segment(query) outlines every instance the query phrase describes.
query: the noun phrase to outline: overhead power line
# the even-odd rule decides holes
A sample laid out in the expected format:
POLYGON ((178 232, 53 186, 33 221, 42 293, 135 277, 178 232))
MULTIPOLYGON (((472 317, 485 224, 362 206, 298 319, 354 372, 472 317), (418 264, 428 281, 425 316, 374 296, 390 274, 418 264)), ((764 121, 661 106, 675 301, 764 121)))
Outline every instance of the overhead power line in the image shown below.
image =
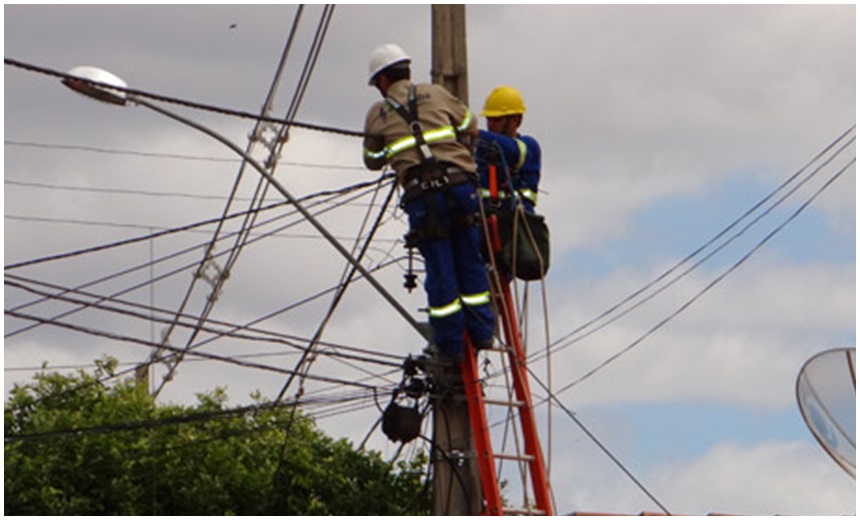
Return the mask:
MULTIPOLYGON (((12 270, 47 262, 55 261, 122 246, 133 244, 158 238, 162 236, 200 228, 214 224, 224 219, 238 218, 245 215, 249 211, 261 212, 289 205, 287 201, 279 201, 266 206, 234 213, 226 216, 206 220, 178 227, 165 229, 157 232, 87 248, 14 263, 5 266, 4 271, 12 270)), ((394 179, 392 175, 386 174, 374 180, 361 182, 335 190, 326 190, 313 193, 299 199, 303 202, 323 197, 329 197, 348 194, 375 186, 381 182, 386 184, 394 179)), ((10 218, 21 220, 44 221, 53 222, 57 220, 33 217, 6 216, 10 218)), ((103 224, 99 222, 62 219, 62 222, 79 223, 92 225, 103 224)), ((133 227, 153 229, 153 226, 147 226, 128 224, 113 224, 122 227, 133 227)))
POLYGON ((285 124, 310 130, 338 134, 353 137, 363 137, 365 133, 357 131, 333 127, 269 117, 257 114, 200 103, 129 88, 123 88, 81 78, 58 71, 8 58, 4 58, 4 64, 32 72, 64 79, 80 81, 96 87, 102 87, 124 92, 131 95, 186 107, 201 110, 258 121, 262 121, 280 124, 285 124))
MULTIPOLYGON (((97 279, 78 286, 76 289, 81 289, 103 283, 109 280, 117 278, 151 266, 151 265, 169 260, 199 249, 200 245, 196 244, 179 251, 171 253, 155 261, 149 261, 137 266, 125 269, 116 273, 107 274, 97 279)), ((113 297, 128 293, 145 286, 150 285, 185 271, 198 263, 194 262, 161 274, 157 277, 150 276, 149 280, 134 285, 111 295, 113 297)), ((254 237, 250 242, 256 242, 303 222, 303 219, 297 219, 254 237)), ((7 337, 24 332, 38 326, 37 323, 25 328, 4 335, 7 337)), ((230 253, 229 249, 212 255, 213 260, 230 253)), ((290 215, 276 217, 259 225, 276 221, 290 215)), ((76 311, 70 311, 54 317, 59 318, 66 316, 76 311)), ((56 260, 59 256, 53 256, 40 261, 56 260)), ((7 271, 13 267, 21 267, 24 263, 20 263, 13 266, 7 266, 7 271)), ((40 302, 31 302, 22 306, 18 305, 17 309, 40 302)), ((318 211, 318 213, 331 210, 334 206, 318 211)), ((121 242, 123 244, 132 243, 133 239, 121 242)), ((227 239, 232 235, 226 235, 221 239, 227 239)), ((352 198, 363 196, 359 194, 352 198)), ((138 239, 146 239, 145 236, 138 239)), ((320 204, 319 200, 316 204, 320 204)))
MULTIPOLYGON (((175 233, 181 230, 189 233, 204 234, 208 235, 211 233, 199 229, 191 229, 186 226, 179 228, 174 228, 144 224, 120 223, 105 221, 84 220, 65 218, 49 218, 15 215, 6 215, 4 219, 26 222, 33 222, 53 224, 66 224, 78 226, 88 226, 145 230, 151 230, 153 234, 147 235, 141 240, 135 240, 135 242, 148 241, 155 238, 154 233, 175 233)), ((319 235, 310 233, 267 233, 267 236, 272 238, 323 240, 319 235)), ((377 242, 401 243, 403 239, 395 238, 377 238, 377 242)), ((345 241, 355 240, 353 236, 344 236, 332 235, 339 240, 345 241)), ((260 236, 252 233, 248 236, 260 236)), ((194 224, 194 228, 201 227, 194 224)))
MULTIPOLYGON (((282 149, 287 139, 289 124, 280 124, 280 128, 275 130, 279 137, 273 141, 267 141, 263 136, 266 129, 271 123, 258 118, 250 138, 243 161, 236 177, 230 200, 223 212, 227 214, 242 180, 252 148, 259 142, 265 144, 271 154, 265 162, 265 167, 270 175, 274 175, 282 149)), ((227 280, 227 273, 231 272, 250 237, 250 233, 258 215, 249 213, 242 224, 242 231, 236 235, 236 240, 217 275, 212 281, 212 294, 218 294, 227 280)), ((299 6, 297 13, 274 78, 265 102, 259 117, 268 117, 297 31, 301 14, 305 6, 299 6)), ((261 170, 262 177, 258 178, 255 192, 255 200, 251 201, 249 207, 257 207, 262 205, 272 180, 261 170)), ((168 372, 152 393, 157 396, 169 380, 185 355, 181 353, 169 362, 168 372)), ((203 324, 215 307, 216 298, 207 297, 199 314, 198 323, 203 324)), ((182 312, 190 302, 198 279, 194 277, 177 311, 182 312)), ((200 269, 205 269, 215 243, 221 231, 220 225, 215 231, 212 242, 201 260, 200 269)), ((295 95, 286 119, 291 122, 299 107, 301 96, 295 95)), ((313 67, 309 65, 313 60, 309 57, 306 61, 300 84, 309 81, 313 67)), ((190 348, 197 334, 195 329, 186 341, 186 349, 190 348)), ((164 335, 163 341, 168 341, 173 327, 171 324, 164 335)), ((322 44, 319 31, 314 41, 314 48, 322 44)), ((297 89, 297 93, 303 90, 301 84, 297 89)), ((325 10, 330 13, 330 7, 326 6, 325 10)), ((302 206, 297 206, 297 210, 302 210, 302 206)))
MULTIPOLYGON (((226 336, 287 345, 299 352, 305 349, 302 344, 307 343, 307 339, 257 328, 258 324, 272 317, 292 309, 316 298, 311 296, 303 301, 241 325, 231 324, 214 320, 208 320, 211 325, 227 328, 223 330, 217 330, 215 334, 209 338, 198 342, 191 347, 196 348, 226 336)), ((375 373, 363 370, 359 367, 356 369, 365 373, 367 377, 358 381, 375 380, 388 381, 390 375, 401 372, 402 357, 388 353, 327 342, 318 342, 327 348, 320 352, 334 361, 347 364, 352 360, 359 360, 373 364, 380 364, 391 368, 385 373, 375 373), (349 353, 357 353, 358 357, 349 353)), ((104 307, 103 300, 138 309, 150 310, 152 308, 141 304, 88 294, 78 291, 73 291, 77 294, 86 294, 87 298, 96 300, 93 306, 104 307)), ((136 371, 140 364, 131 368, 101 379, 96 383, 103 384, 112 379, 126 376, 136 371)), ((13 276, 32 286, 21 286, 30 292, 39 291, 35 286, 47 286, 44 282, 32 281, 13 276)), ((204 356, 198 359, 204 361, 216 361, 220 360, 204 356)), ((63 394, 76 391, 76 387, 62 391, 63 394)), ((46 324, 64 325, 58 322, 54 323, 45 320, 41 321, 46 324)), ((245 357, 233 355, 228 358, 237 360, 245 357)), ((337 288, 333 288, 316 296, 318 297, 337 288)), ((113 337, 114 340, 123 341, 125 338, 113 337)), ((321 389, 307 395, 321 393, 321 389)), ((157 312, 171 313, 157 309, 153 309, 157 312)), ((60 295, 71 291, 65 289, 60 295)), ((91 330, 85 327, 81 331, 91 330)), ((154 319, 151 314, 148 319, 154 319)), ((386 267, 381 265, 378 269, 386 267)), ((11 284, 7 279, 6 284, 11 284)), ((386 381, 386 387, 390 385, 386 381)))
MULTIPOLYGON (((296 366, 296 372, 309 373, 311 367, 314 362, 316 355, 314 351, 321 340, 324 331, 329 321, 333 316, 335 311, 347 289, 358 273, 354 266, 347 266, 347 272, 342 277, 337 290, 326 314, 320 323, 314 336, 309 343, 308 347, 296 366)), ((375 234, 381 226, 383 217, 396 189, 396 185, 392 184, 384 203, 364 242, 359 253, 356 257, 359 262, 363 259, 369 248, 375 234)), ((293 375, 284 384, 276 400, 282 398, 291 384, 293 375)), ((367 218, 372 208, 368 207, 367 218)), ((356 240, 357 247, 359 240, 356 240)))
MULTIPOLYGON (((193 155, 149 152, 77 145, 54 144, 25 141, 4 140, 4 144, 8 146, 28 147, 40 149, 75 151, 125 156, 130 156, 188 161, 199 161, 236 164, 241 163, 242 159, 230 158, 223 158, 193 155)), ((365 170, 364 166, 354 166, 330 164, 322 164, 288 161, 279 161, 283 164, 290 166, 319 169, 334 170, 365 170)))
MULTIPOLYGON (((167 277, 186 272, 187 265, 144 282, 106 296, 100 295, 92 295, 91 298, 95 298, 95 302, 82 302, 78 307, 59 314, 49 319, 54 321, 64 318, 105 301, 116 301, 119 296, 129 293, 151 283, 155 283, 167 277)), ((316 294, 260 317, 242 326, 237 326, 237 330, 247 328, 311 302, 327 293, 338 289, 337 286, 322 291, 316 294)), ((12 311, 18 311, 33 305, 62 298, 64 294, 69 293, 81 294, 84 288, 103 282, 106 278, 78 286, 72 289, 57 287, 59 291, 52 294, 46 294, 40 299, 13 308, 12 311)), ((37 322, 23 328, 10 332, 6 332, 5 336, 8 337, 22 333, 39 326, 42 322, 37 322)), ((396 258, 372 268, 373 272, 398 263, 403 259, 396 258)), ((216 335, 209 339, 196 343, 194 348, 218 339, 222 335, 216 335)), ((6 272, 7 285, 14 279, 25 281, 25 279, 6 272)), ((29 281, 30 284, 38 284, 34 281, 29 281)), ((128 269, 121 274, 129 273, 128 269)), ((146 308, 153 310, 151 306, 146 308)), ((264 237, 254 239, 259 240, 264 237)))
POLYGON ((850 163, 838 171, 834 175, 787 218, 769 233, 741 258, 673 312, 664 318, 636 340, 582 376, 558 390, 558 395, 589 378, 634 348, 647 338, 683 312, 744 263, 755 253, 798 216, 825 190, 852 166, 856 163, 853 158, 850 163))
MULTIPOLYGON (((61 322, 15 311, 8 311, 4 314, 18 319, 35 321, 72 331, 78 332, 97 337, 101 337, 149 347, 154 347, 178 353, 184 350, 164 344, 143 339, 75 324, 61 322)), ((232 357, 219 355, 196 350, 194 351, 185 351, 184 354, 191 355, 242 367, 273 372, 286 375, 291 375, 293 371, 274 366, 242 361, 232 357)), ((368 385, 352 380, 341 379, 325 376, 307 374, 305 377, 318 381, 370 389, 376 389, 375 385, 368 385)))
MULTIPOLYGON (((104 434, 162 427, 183 424, 205 422, 242 417, 246 417, 251 414, 272 410, 293 408, 299 403, 290 401, 277 403, 271 402, 207 412, 197 412, 183 413, 153 420, 119 423, 110 423, 81 427, 74 427, 45 431, 22 433, 7 433, 4 437, 5 442, 38 441, 49 440, 56 437, 104 434)), ((377 391, 374 387, 357 393, 353 391, 313 398, 302 404, 312 405, 327 404, 341 405, 352 402, 372 400, 377 391)))
MULTIPOLYGON (((834 148, 855 129, 852 126, 821 152, 769 194, 712 238, 650 282, 594 318, 552 342, 552 353, 564 349, 589 336, 640 306, 679 280, 741 235, 786 199, 787 195, 755 218, 740 232, 730 237, 706 256, 671 281, 650 294, 645 294, 652 288, 711 247, 716 244, 732 230, 737 227, 745 220, 753 215, 766 203, 794 182, 802 174, 834 148), (640 301, 633 303, 639 296, 644 296, 640 301), (621 310, 627 304, 631 305, 625 310, 621 310), (601 320, 606 321, 598 325, 601 320)), ((790 191, 789 195, 821 170, 820 166, 790 191)), ((855 141, 853 137, 833 154, 826 164, 855 141)), ((537 352, 531 356, 531 360, 541 359, 543 353, 537 352)))
MULTIPOLYGON (((4 372, 40 372, 50 370, 54 371, 61 370, 84 370, 97 368, 98 364, 93 362, 87 363, 56 365, 46 363, 42 365, 20 366, 4 366, 4 372)), ((279 350, 277 351, 252 353, 253 354, 239 354, 231 356, 236 359, 248 359, 274 357, 294 356, 299 354, 297 352, 279 350)), ((140 365, 140 361, 118 361, 116 367, 136 367, 140 365)), ((204 362, 209 360, 201 359, 192 359, 187 362, 204 362)))
MULTIPOLYGON (((84 305, 113 314, 159 323, 166 323, 174 316, 172 311, 116 298, 105 299, 102 295, 80 291, 74 291, 57 285, 14 276, 4 282, 6 286, 48 297, 54 301, 84 305), (59 291, 53 295, 50 291, 59 291)), ((219 320, 208 320, 203 330, 217 337, 229 337, 246 341, 270 343, 287 346, 300 352, 305 352, 309 349, 303 345, 308 342, 307 338, 257 328, 247 324, 240 325, 219 320)), ((374 350, 333 343, 319 340, 319 345, 325 348, 325 354, 390 367, 399 367, 402 359, 398 356, 374 350)), ((194 326, 191 322, 196 317, 182 314, 177 322, 180 327, 190 328, 194 326)), ((202 340, 196 347, 208 342, 202 340)))
MULTIPOLYGON (((704 245, 648 285, 584 326, 567 335, 563 339, 568 338, 616 310, 665 278, 670 274, 715 243, 778 194, 799 178, 802 173, 810 169, 813 164, 820 163, 809 173, 784 194, 713 250, 654 293, 598 327, 560 345, 558 339, 555 343, 554 351, 565 348, 595 332, 628 313, 689 273, 749 230, 812 179, 821 175, 829 165, 855 142, 854 136, 842 142, 856 127, 852 127, 770 194, 704 245)), ((805 210, 816 199, 847 171, 855 166, 856 158, 852 157, 806 199, 798 206, 796 210, 771 230, 746 253, 692 297, 634 341, 580 377, 561 388, 555 394, 561 394, 589 378, 637 346, 688 308, 739 267, 805 210)))

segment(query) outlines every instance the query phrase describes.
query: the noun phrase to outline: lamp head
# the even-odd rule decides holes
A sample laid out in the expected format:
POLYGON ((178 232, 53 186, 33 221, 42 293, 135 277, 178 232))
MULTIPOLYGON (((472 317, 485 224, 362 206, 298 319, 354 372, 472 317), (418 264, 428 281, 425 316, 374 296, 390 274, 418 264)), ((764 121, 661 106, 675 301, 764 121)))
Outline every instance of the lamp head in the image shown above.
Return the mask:
POLYGON ((107 71, 96 67, 88 66, 78 66, 68 71, 68 75, 77 77, 63 79, 62 83, 69 88, 79 93, 98 100, 119 105, 125 105, 128 100, 128 94, 123 90, 117 90, 109 87, 113 86, 122 89, 127 89, 127 84, 122 79, 107 71))

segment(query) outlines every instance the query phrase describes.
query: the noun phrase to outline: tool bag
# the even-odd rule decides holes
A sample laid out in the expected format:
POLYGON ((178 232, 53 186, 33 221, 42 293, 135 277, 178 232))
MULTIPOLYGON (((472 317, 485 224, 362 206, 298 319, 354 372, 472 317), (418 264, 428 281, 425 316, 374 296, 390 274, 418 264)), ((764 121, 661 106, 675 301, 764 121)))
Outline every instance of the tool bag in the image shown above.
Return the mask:
POLYGON ((527 281, 539 280, 545 276, 548 271, 550 263, 550 246, 549 231, 543 216, 525 212, 519 204, 513 211, 505 211, 498 214, 498 225, 502 248, 497 259, 504 271, 519 279, 527 281))

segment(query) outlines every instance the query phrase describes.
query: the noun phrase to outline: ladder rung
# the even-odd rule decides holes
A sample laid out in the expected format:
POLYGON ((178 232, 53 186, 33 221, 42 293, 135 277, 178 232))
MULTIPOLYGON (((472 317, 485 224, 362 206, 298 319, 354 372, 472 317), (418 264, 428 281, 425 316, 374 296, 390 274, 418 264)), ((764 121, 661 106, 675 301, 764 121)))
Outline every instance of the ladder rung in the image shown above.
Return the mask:
POLYGON ((489 399, 485 398, 484 401, 485 404, 500 406, 513 407, 520 407, 526 404, 522 401, 507 401, 503 400, 489 399))
POLYGON ((545 511, 540 509, 532 508, 503 508, 503 513, 507 515, 530 515, 545 516, 545 511))
POLYGON ((535 457, 532 455, 519 455, 511 454, 497 453, 493 456, 498 459, 508 460, 512 460, 528 462, 535 460, 535 457))
POLYGON ((511 351, 510 347, 504 346, 498 346, 496 347, 481 349, 477 352, 488 352, 507 353, 511 352, 511 351))

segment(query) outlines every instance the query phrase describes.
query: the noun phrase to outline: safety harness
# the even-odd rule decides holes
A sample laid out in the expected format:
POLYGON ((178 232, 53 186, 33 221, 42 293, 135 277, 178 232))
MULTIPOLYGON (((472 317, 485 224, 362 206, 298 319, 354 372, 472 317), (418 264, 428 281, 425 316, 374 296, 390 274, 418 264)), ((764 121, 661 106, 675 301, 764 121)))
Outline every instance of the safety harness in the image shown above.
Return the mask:
MULTIPOLYGON (((410 85, 407 103, 408 109, 389 96, 386 100, 387 104, 405 120, 412 135, 389 145, 387 154, 393 155, 415 146, 422 161, 419 165, 411 167, 404 173, 403 182, 404 193, 401 202, 401 207, 405 208, 406 204, 419 197, 425 197, 428 213, 425 227, 411 229, 404 238, 409 252, 409 264, 404 286, 411 291, 416 286, 412 266, 413 250, 420 243, 431 240, 449 238, 452 227, 469 227, 480 223, 480 214, 464 214, 456 202, 450 189, 454 186, 468 182, 477 183, 477 175, 473 172, 466 172, 454 166, 437 160, 430 150, 429 142, 435 142, 445 138, 456 139, 456 129, 452 126, 444 127, 426 132, 422 131, 418 116, 415 85, 410 85), (436 212, 433 197, 438 192, 442 192, 448 205, 450 218, 447 225, 443 224, 436 212)), ((468 125, 469 119, 463 125, 468 125)))
MULTIPOLYGON (((440 238, 447 238, 450 234, 450 226, 444 226, 436 214, 432 200, 435 193, 440 191, 444 194, 453 217, 451 225, 467 227, 478 223, 477 214, 464 215, 450 192, 451 187, 468 182, 477 183, 477 175, 472 172, 466 172, 454 166, 439 161, 433 156, 426 138, 426 133, 422 131, 418 116, 415 86, 411 84, 408 97, 409 110, 390 97, 385 100, 407 123, 421 160, 420 164, 411 168, 404 173, 403 183, 404 193, 401 203, 402 208, 417 197, 423 196, 427 200, 428 214, 427 225, 422 229, 413 229, 407 236, 407 246, 416 244, 422 241, 440 238)), ((457 138, 452 126, 450 138, 457 138)))

